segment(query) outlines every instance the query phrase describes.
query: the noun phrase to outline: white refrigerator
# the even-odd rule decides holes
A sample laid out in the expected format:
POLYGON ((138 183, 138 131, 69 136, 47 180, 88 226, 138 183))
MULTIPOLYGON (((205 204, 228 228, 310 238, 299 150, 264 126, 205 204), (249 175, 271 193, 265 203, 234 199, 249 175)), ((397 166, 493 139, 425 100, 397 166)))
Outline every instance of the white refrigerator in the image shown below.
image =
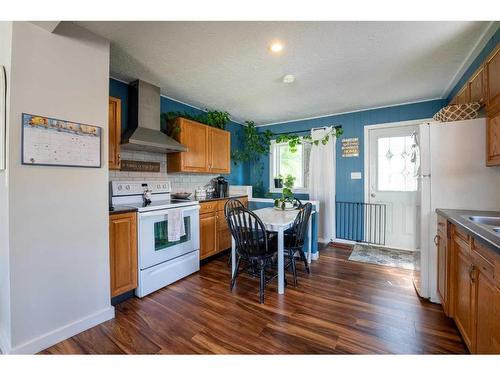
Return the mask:
POLYGON ((453 209, 488 210, 500 210, 500 167, 486 167, 486 119, 480 119, 443 123, 432 122, 420 125, 417 136, 420 152, 420 160, 418 210, 420 216, 418 232, 420 232, 420 271, 415 271, 414 283, 418 293, 424 298, 428 298, 433 302, 440 302, 437 293, 437 250, 433 240, 437 230, 437 216, 435 212, 436 208, 453 209))

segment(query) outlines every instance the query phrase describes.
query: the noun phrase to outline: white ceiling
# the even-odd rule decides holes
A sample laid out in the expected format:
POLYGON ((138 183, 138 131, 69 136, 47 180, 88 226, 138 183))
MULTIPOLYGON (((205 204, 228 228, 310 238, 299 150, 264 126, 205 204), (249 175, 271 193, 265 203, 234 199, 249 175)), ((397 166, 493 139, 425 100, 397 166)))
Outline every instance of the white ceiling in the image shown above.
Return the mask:
POLYGON ((160 86, 163 95, 203 108, 228 110, 236 121, 254 120, 257 125, 396 104, 441 98, 447 94, 464 63, 486 32, 490 22, 77 22, 82 26, 106 38, 111 40, 111 76, 127 81, 139 78, 160 86), (286 46, 280 55, 269 53, 268 47, 272 40, 281 40, 286 46), (296 82, 288 85, 281 82, 285 74, 295 74, 296 82))

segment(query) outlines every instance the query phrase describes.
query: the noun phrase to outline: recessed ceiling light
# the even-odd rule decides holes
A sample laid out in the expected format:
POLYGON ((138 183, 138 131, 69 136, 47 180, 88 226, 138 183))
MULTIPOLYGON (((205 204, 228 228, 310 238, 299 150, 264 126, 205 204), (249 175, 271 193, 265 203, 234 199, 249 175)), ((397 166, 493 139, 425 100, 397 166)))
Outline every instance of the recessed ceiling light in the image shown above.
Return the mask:
POLYGON ((273 52, 276 53, 280 52, 284 49, 284 45, 280 42, 274 42, 270 45, 269 49, 273 52))
POLYGON ((288 84, 290 84, 294 82, 295 80, 295 76, 290 74, 283 76, 283 83, 288 84))

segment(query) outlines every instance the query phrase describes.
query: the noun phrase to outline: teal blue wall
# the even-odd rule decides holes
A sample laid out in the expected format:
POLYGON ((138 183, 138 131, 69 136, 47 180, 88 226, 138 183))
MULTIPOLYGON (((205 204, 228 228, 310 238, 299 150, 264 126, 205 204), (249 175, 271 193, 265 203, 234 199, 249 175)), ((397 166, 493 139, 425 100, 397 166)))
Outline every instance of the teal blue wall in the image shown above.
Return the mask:
POLYGON ((449 95, 447 99, 447 103, 451 101, 458 92, 471 77, 473 74, 480 66, 485 60, 488 55, 493 51, 500 41, 500 26, 494 34, 486 44, 482 51, 480 53, 467 69, 464 74, 452 90, 449 95))
MULTIPOLYGON (((424 102, 342 114, 307 120, 303 120, 267 126, 258 128, 261 131, 270 130, 276 134, 283 132, 309 132, 311 128, 334 125, 341 125, 344 132, 342 136, 346 138, 357 137, 360 142, 360 157, 342 158, 340 142, 337 142, 336 153, 336 197, 338 201, 364 202, 364 180, 351 180, 350 172, 361 172, 364 176, 364 126, 375 124, 430 118, 444 105, 444 100, 434 100, 424 102)), ((265 157, 260 160, 263 166, 262 181, 267 192, 269 185, 269 157, 265 157)), ((251 184, 255 184, 260 180, 253 172, 250 178, 251 184)))
MULTIPOLYGON (((128 84, 122 82, 114 79, 110 78, 109 90, 110 96, 121 98, 122 114, 122 132, 126 129, 128 121, 128 84)), ((160 103, 161 108, 160 109, 161 113, 173 111, 174 112, 186 112, 192 115, 197 115, 203 112, 202 110, 187 105, 162 96, 160 103)), ((247 172, 248 168, 244 165, 239 165, 237 166, 232 163, 231 168, 231 174, 225 175, 230 184, 234 184, 239 185, 248 183, 249 176, 247 172)), ((241 147, 240 141, 243 125, 231 121, 225 128, 231 133, 231 150, 241 147)))

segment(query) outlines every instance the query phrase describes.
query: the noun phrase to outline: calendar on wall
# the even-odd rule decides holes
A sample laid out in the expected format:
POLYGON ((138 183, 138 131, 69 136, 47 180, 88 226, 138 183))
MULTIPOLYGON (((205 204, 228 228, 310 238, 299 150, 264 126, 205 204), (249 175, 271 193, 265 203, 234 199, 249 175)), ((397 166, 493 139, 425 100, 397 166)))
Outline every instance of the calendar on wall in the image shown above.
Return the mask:
POLYGON ((101 135, 102 129, 99 127, 28 114, 22 114, 22 164, 31 165, 60 166, 80 167, 97 168, 101 167, 101 135))

